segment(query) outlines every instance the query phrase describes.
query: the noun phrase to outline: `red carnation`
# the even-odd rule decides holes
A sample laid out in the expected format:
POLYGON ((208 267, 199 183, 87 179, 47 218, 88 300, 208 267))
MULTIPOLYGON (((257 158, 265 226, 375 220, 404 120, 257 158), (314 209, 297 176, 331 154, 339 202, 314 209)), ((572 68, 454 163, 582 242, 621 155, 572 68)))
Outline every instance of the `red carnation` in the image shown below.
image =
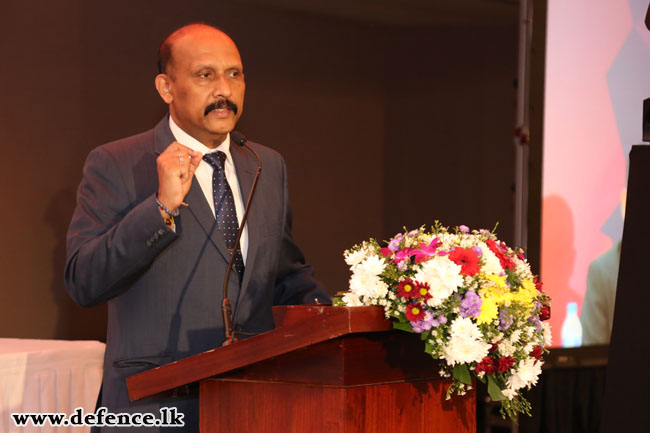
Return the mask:
POLYGON ((477 274, 480 270, 479 261, 479 257, 476 251, 470 248, 465 248, 457 247, 448 254, 449 259, 458 265, 461 265, 461 274, 468 276, 473 276, 477 274))
POLYGON ((384 247, 380 249, 380 254, 382 254, 382 256, 387 257, 391 256, 394 253, 389 249, 384 247))
POLYGON ((498 371, 499 373, 503 373, 510 369, 515 363, 516 362, 515 358, 508 356, 499 359, 498 366, 498 371))
POLYGON ((540 320, 543 321, 549 320, 551 316, 551 311, 550 306, 545 304, 541 307, 539 315, 540 320))
POLYGON ((542 347, 538 345, 530 352, 530 356, 535 358, 538 360, 540 360, 542 356, 543 352, 543 351, 542 347))
POLYGON ((425 313, 424 309, 420 303, 414 303, 407 306, 406 311, 406 316, 409 321, 413 322, 423 320, 425 316, 425 313))
POLYGON ((539 292, 543 292, 543 284, 539 279, 538 277, 535 277, 534 282, 536 288, 539 292))
POLYGON ((496 367, 494 363, 494 359, 489 356, 487 356, 483 358, 481 362, 477 364, 476 369, 476 373, 484 372, 488 375, 494 374, 496 371, 496 367))
POLYGON ((397 296, 407 299, 411 299, 417 296, 415 283, 409 278, 407 278, 400 282, 397 287, 397 296))

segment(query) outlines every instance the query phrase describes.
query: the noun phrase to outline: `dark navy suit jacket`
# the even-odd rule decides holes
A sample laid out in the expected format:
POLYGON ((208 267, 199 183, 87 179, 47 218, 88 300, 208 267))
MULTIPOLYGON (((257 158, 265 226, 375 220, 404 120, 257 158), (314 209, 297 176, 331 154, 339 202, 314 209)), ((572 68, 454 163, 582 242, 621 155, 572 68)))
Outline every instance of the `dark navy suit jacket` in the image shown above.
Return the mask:
MULTIPOLYGON (((130 403, 124 381, 127 376, 220 346, 224 338, 221 308, 222 288, 229 252, 202 191, 195 178, 185 200, 189 207, 181 207, 174 232, 165 225, 155 202, 155 194, 158 188, 156 157, 174 141, 167 116, 152 130, 98 147, 87 158, 77 196, 77 205, 68 231, 65 279, 68 292, 79 305, 90 306, 108 302, 108 330, 101 403, 112 412, 157 412, 160 406, 175 406, 184 411, 187 428, 172 431, 197 431, 198 407, 195 395, 130 403)), ((245 272, 241 284, 235 272, 230 275, 229 298, 234 302, 235 330, 246 333, 260 333, 274 328, 271 305, 330 302, 292 238, 285 163, 276 151, 251 142, 263 160, 263 168, 248 218, 249 243, 245 272)), ((243 197, 248 197, 257 167, 257 160, 244 148, 233 143, 230 148, 243 197)))

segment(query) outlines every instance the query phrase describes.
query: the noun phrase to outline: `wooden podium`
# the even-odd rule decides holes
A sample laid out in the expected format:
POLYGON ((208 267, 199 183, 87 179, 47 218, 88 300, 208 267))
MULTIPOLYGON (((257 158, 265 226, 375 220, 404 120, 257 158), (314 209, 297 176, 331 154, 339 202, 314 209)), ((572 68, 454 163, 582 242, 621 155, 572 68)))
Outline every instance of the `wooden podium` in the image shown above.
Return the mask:
POLYGON ((200 382, 200 433, 242 433, 247 432, 276 433, 383 433, 476 432, 474 389, 464 396, 445 400, 449 380, 439 378, 438 363, 424 352, 423 342, 415 335, 393 330, 380 307, 290 306, 273 308, 277 329, 221 348, 215 349, 129 377, 127 383, 130 399, 135 400, 155 395, 194 383, 200 382))

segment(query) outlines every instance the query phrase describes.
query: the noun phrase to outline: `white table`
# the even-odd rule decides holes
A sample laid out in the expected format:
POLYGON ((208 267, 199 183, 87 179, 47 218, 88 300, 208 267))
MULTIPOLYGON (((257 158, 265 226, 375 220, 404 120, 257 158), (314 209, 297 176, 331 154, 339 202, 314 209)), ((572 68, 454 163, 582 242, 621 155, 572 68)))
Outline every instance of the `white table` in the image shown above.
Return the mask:
POLYGON ((75 341, 12 339, 0 338, 0 432, 14 433, 49 432, 80 432, 89 431, 89 427, 53 427, 48 424, 40 428, 33 427, 30 422, 29 427, 16 427, 10 413, 40 412, 73 414, 76 407, 83 407, 85 413, 94 411, 101 383, 105 345, 96 341, 75 341))

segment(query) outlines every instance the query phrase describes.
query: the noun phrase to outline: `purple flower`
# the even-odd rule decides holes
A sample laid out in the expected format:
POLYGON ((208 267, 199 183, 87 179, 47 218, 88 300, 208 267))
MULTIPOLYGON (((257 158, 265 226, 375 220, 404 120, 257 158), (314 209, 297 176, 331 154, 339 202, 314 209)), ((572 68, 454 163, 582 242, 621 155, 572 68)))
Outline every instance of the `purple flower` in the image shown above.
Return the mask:
MULTIPOLYGON (((422 320, 418 321, 411 321, 410 323, 415 333, 421 333, 432 328, 434 321, 432 312, 426 311, 425 316, 422 320)), ((437 326, 439 325, 434 325, 437 326)))
POLYGON ((408 231, 408 236, 413 237, 417 236, 420 233, 419 230, 415 229, 417 230, 413 230, 409 232, 408 231))
POLYGON ((480 229, 479 232, 480 233, 483 235, 487 235, 488 239, 494 239, 494 235, 489 231, 485 229, 480 229))
POLYGON ((400 244, 402 240, 402 236, 398 235, 390 241, 388 245, 388 249, 393 252, 399 250, 400 244))
POLYGON ((500 309, 499 316, 500 324, 499 329, 503 331, 507 330, 513 323, 513 318, 511 314, 505 309, 500 309))
POLYGON ((538 331, 542 331, 542 327, 538 315, 533 315, 527 320, 532 323, 533 323, 538 331))
POLYGON ((447 319, 445 316, 441 315, 437 316, 439 317, 433 319, 432 322, 432 327, 434 327, 436 328, 443 324, 447 323, 447 319))
POLYGON ((400 261, 397 265, 398 270, 402 272, 406 271, 408 267, 408 263, 405 261, 400 261))
POLYGON ((410 322, 413 329, 416 333, 420 333, 424 331, 432 328, 436 328, 443 324, 447 323, 447 318, 441 314, 436 317, 434 313, 426 310, 424 319, 420 321, 416 321, 410 322))
POLYGON ((470 230, 469 227, 468 227, 464 225, 460 225, 459 228, 459 230, 463 233, 469 233, 470 230))
POLYGON ((482 257, 483 253, 482 254, 482 250, 479 246, 475 246, 471 248, 476 252, 479 257, 482 257))
POLYGON ((460 315, 463 317, 472 317, 477 318, 480 314, 482 301, 479 295, 478 296, 474 290, 468 290, 465 295, 461 302, 460 315))

